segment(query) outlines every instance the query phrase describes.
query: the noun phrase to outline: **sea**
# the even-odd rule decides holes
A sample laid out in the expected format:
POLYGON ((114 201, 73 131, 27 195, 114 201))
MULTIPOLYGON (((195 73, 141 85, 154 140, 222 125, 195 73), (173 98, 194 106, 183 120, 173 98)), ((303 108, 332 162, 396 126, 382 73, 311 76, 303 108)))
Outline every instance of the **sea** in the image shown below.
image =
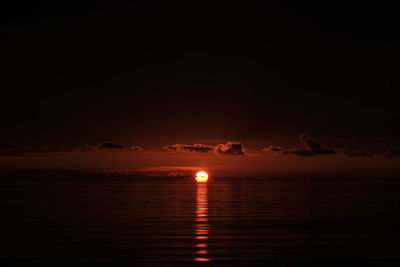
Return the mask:
POLYGON ((400 177, 338 177, 212 178, 206 183, 197 183, 192 177, 163 178, 151 179, 147 177, 123 178, 110 176, 105 179, 98 179, 92 175, 90 179, 65 175, 61 179, 54 174, 43 178, 34 176, 28 179, 8 178, 0 181, 0 266, 178 266, 199 265, 245 266, 400 266, 400 177))

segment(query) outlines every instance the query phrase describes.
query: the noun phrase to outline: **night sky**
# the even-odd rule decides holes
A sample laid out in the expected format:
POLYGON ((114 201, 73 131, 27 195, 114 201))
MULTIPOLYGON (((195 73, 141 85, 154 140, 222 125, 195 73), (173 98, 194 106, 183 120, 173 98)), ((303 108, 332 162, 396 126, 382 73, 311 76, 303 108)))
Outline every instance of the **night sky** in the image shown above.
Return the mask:
POLYGON ((398 158, 400 154, 400 112, 396 95, 400 84, 398 63, 400 59, 397 8, 387 2, 352 4, 347 1, 295 3, 267 1, 262 4, 249 3, 221 4, 203 2, 172 4, 150 1, 123 3, 104 1, 84 4, 41 1, 27 4, 15 3, 2 4, 0 9, 2 102, 0 109, 2 128, 0 132, 0 169, 34 169, 59 168, 63 169, 190 170, 202 167, 223 175, 246 175, 300 173, 328 173, 334 170, 338 172, 394 174, 400 173, 398 158))

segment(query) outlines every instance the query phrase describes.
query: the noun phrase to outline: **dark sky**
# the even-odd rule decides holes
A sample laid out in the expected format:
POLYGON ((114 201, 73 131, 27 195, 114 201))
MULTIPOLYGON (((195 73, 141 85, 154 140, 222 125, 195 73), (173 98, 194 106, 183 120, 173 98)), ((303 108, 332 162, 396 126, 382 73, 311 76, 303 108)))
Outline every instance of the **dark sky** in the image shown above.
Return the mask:
POLYGON ((334 146, 347 146, 359 142, 398 142, 400 135, 398 99, 395 94, 399 86, 399 41, 397 8, 385 2, 350 4, 346 1, 287 2, 283 1, 267 1, 263 4, 238 3, 221 5, 190 1, 185 4, 162 4, 150 1, 125 3, 110 1, 81 4, 39 1, 27 4, 16 3, 2 4, 0 11, 2 86, 1 122, 3 126, 0 132, 1 143, 42 144, 52 147, 74 146, 111 140, 149 147, 158 147, 171 143, 187 143, 196 140, 275 140, 295 137, 299 132, 307 131, 327 140, 334 146))

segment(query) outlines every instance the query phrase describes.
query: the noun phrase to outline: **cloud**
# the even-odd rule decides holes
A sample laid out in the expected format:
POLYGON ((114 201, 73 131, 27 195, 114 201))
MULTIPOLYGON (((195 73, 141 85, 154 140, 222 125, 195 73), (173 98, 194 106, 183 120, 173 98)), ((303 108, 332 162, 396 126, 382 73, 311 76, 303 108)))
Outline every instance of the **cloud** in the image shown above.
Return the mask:
POLYGON ((8 143, 4 144, 0 144, 0 155, 11 156, 26 156, 27 154, 34 153, 42 153, 49 152, 49 151, 48 147, 41 145, 23 145, 12 143, 8 143))
POLYGON ((22 145, 11 143, 4 144, 0 144, 0 156, 27 156, 31 154, 57 152, 74 152, 91 151, 114 152, 138 152, 143 150, 140 146, 132 145, 122 145, 115 142, 105 142, 94 145, 90 145, 78 146, 67 148, 50 148, 46 146, 40 145, 22 145))
POLYGON ((391 158, 395 158, 400 157, 400 150, 396 149, 390 149, 390 150, 386 152, 385 156, 391 158))
POLYGON ((280 146, 276 146, 270 145, 271 146, 262 149, 263 152, 272 153, 277 156, 279 156, 283 153, 284 149, 284 148, 280 146))
POLYGON ((104 143, 100 143, 94 146, 90 145, 85 145, 86 150, 98 151, 111 152, 132 152, 143 151, 143 150, 140 146, 132 145, 123 145, 113 142, 102 142, 104 143))
POLYGON ((243 155, 245 154, 243 146, 240 142, 229 141, 224 144, 220 144, 215 147, 215 152, 218 153, 222 154, 239 155, 243 155))
POLYGON ((349 148, 345 150, 344 154, 352 157, 373 157, 374 155, 373 153, 365 151, 362 151, 356 150, 352 148, 349 148))
POLYGON ((300 133, 299 138, 303 144, 304 148, 305 149, 293 150, 292 149, 291 153, 305 156, 319 155, 322 154, 332 154, 334 153, 333 149, 327 149, 323 148, 321 144, 320 144, 316 141, 310 138, 310 136, 306 133, 300 133))
POLYGON ((396 147, 392 147, 392 148, 387 147, 385 148, 376 148, 360 151, 354 150, 350 148, 345 151, 345 154, 349 156, 360 157, 367 157, 382 156, 389 158, 396 158, 400 157, 400 149, 396 147))
POLYGON ((276 155, 288 155, 292 154, 295 155, 308 157, 309 156, 313 156, 325 154, 333 154, 335 150, 331 149, 327 149, 325 148, 319 143, 315 140, 311 138, 309 134, 305 133, 300 133, 299 138, 302 144, 303 148, 299 148, 295 147, 290 149, 283 149, 282 147, 278 146, 271 146, 267 147, 262 150, 264 152, 270 152, 275 154, 276 155))
POLYGON ((215 148, 213 147, 208 145, 200 144, 186 145, 188 144, 176 144, 172 145, 167 145, 163 147, 165 150, 181 152, 205 152, 205 153, 213 150, 215 148))
POLYGON ((216 154, 237 155, 244 155, 245 153, 243 146, 240 142, 230 141, 228 141, 228 142, 214 146, 203 144, 192 144, 194 145, 181 144, 167 145, 162 148, 169 151, 184 152, 199 152, 206 153, 210 151, 214 151, 216 154))
POLYGON ((154 166, 152 167, 148 167, 142 168, 137 170, 137 173, 142 175, 149 176, 193 176, 193 175, 198 168, 197 166, 154 166))

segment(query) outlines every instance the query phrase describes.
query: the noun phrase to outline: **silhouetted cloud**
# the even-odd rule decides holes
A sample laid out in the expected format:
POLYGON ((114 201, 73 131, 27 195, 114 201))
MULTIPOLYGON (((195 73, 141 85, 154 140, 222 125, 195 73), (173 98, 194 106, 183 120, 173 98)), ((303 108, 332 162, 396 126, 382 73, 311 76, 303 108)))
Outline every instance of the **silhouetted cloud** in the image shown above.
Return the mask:
POLYGON ((263 152, 272 153, 278 156, 282 154, 284 150, 284 148, 280 146, 276 146, 270 145, 271 146, 262 149, 263 152))
POLYGON ((165 150, 183 152, 208 152, 213 150, 214 149, 212 146, 201 144, 195 144, 191 145, 183 144, 175 144, 173 145, 167 145, 163 147, 165 150))
POLYGON ((143 151, 143 150, 140 146, 132 145, 123 145, 113 142, 102 142, 104 143, 100 143, 94 146, 90 145, 86 145, 85 148, 88 150, 96 151, 113 152, 130 152, 143 151))
POLYGON ((42 153, 49 152, 49 151, 48 147, 41 145, 23 145, 12 143, 8 143, 4 144, 0 144, 0 155, 22 156, 24 156, 31 153, 42 153))
POLYGON ((303 146, 303 148, 299 148, 295 147, 290 149, 283 149, 282 147, 278 146, 270 146, 263 149, 262 151, 267 152, 271 152, 275 154, 276 155, 289 155, 291 154, 301 156, 307 156, 305 157, 312 156, 326 154, 333 154, 335 150, 331 149, 327 149, 325 148, 319 143, 315 140, 310 137, 309 134, 305 133, 300 133, 299 138, 303 146))
POLYGON ((345 150, 344 154, 352 157, 373 157, 374 155, 373 153, 366 151, 362 151, 356 150, 352 148, 349 148, 345 150))
POLYGON ((218 153, 222 154, 239 155, 243 155, 245 154, 243 146, 240 142, 229 141, 224 144, 220 144, 215 147, 215 152, 218 153))
POLYGON ((192 144, 194 145, 181 144, 167 145, 162 148, 169 151, 184 152, 201 152, 205 153, 211 151, 213 151, 218 154, 237 155, 243 155, 245 154, 243 146, 240 142, 228 141, 228 142, 214 146, 203 144, 192 144))
POLYGON ((400 150, 398 149, 391 149, 385 153, 385 156, 391 158, 395 158, 400 157, 400 150))
POLYGON ((310 138, 310 136, 306 133, 300 133, 299 138, 303 144, 304 148, 305 149, 293 150, 291 153, 305 156, 309 156, 323 154, 332 154, 334 153, 333 149, 327 149, 323 148, 321 144, 320 144, 316 141, 310 138))

